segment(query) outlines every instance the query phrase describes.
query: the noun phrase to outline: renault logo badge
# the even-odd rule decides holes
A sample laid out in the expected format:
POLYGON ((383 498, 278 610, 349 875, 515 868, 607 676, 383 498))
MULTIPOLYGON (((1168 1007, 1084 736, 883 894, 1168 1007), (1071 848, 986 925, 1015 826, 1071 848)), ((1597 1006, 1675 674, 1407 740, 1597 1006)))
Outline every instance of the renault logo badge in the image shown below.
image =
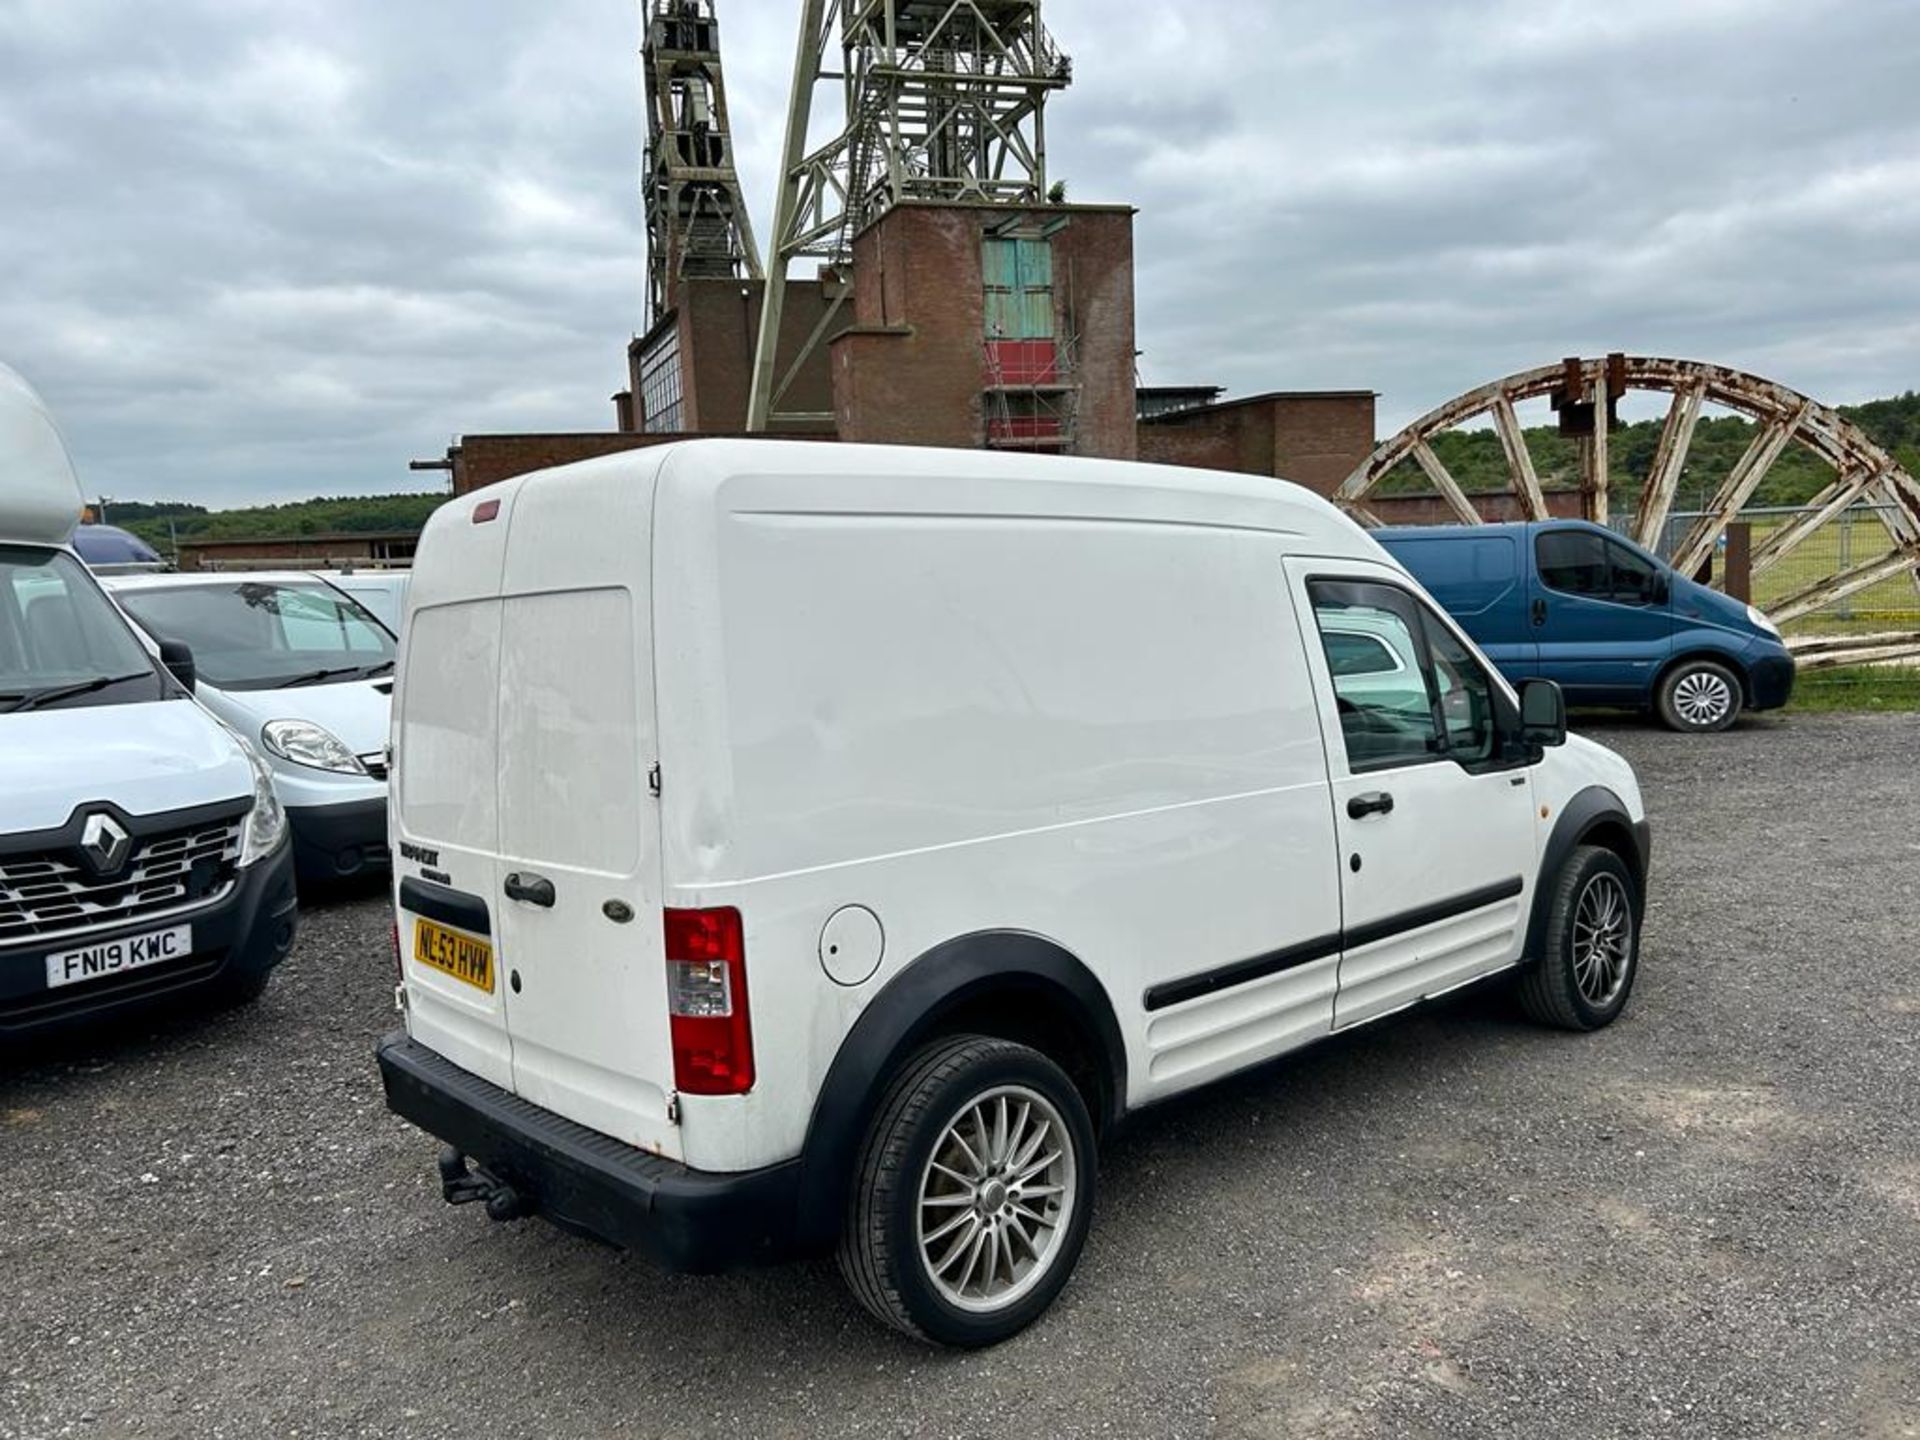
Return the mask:
POLYGON ((120 871, 127 858, 131 842, 129 832, 110 815, 97 813, 89 816, 84 823, 79 847, 83 856, 96 874, 104 876, 120 871))

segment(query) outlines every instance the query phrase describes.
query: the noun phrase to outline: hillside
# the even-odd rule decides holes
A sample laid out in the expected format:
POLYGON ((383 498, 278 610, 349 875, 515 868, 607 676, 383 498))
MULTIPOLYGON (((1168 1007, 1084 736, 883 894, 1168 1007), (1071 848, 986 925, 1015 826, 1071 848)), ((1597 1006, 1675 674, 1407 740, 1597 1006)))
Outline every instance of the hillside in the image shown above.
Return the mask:
POLYGON ((107 520, 142 537, 164 554, 170 554, 174 535, 180 540, 211 538, 284 538, 318 534, 418 531, 435 508, 449 497, 440 492, 350 497, 323 497, 298 502, 215 511, 185 502, 111 502, 107 520))
MULTIPOLYGON (((1754 424, 1738 416, 1704 417, 1696 430, 1676 509, 1698 508, 1733 468, 1754 437, 1754 424)), ((1920 474, 1920 394, 1912 392, 1839 410, 1896 457, 1910 473, 1920 474)), ((1508 473, 1497 436, 1491 429, 1451 432, 1436 438, 1432 449, 1467 492, 1508 488, 1508 473)), ((1631 503, 1642 489, 1656 453, 1663 422, 1653 418, 1614 430, 1609 454, 1615 509, 1631 503)), ((1804 449, 1793 445, 1781 456, 1751 502, 1757 506, 1804 504, 1832 479, 1831 471, 1804 449)), ((1527 448, 1546 487, 1577 485, 1576 446, 1549 425, 1526 429, 1527 448)), ((1410 461, 1385 481, 1387 493, 1422 492, 1431 486, 1410 461)))

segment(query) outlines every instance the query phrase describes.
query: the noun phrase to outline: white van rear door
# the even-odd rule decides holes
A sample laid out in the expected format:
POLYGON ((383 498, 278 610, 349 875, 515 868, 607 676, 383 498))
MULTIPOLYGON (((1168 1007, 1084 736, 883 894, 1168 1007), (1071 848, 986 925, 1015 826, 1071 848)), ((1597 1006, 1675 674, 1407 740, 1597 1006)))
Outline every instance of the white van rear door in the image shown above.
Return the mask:
POLYGON ((672 1068, 660 908, 659 821, 648 778, 656 757, 650 599, 652 484, 626 470, 610 485, 601 467, 585 466, 541 478, 522 491, 514 511, 502 586, 497 768, 500 849, 492 905, 513 1063, 513 1090, 524 1098, 618 1140, 679 1158, 679 1134, 669 1117, 672 1068))
POLYGON ((512 1085, 511 1049, 497 949, 499 816, 495 774, 502 602, 499 594, 513 490, 504 487, 481 499, 450 502, 429 524, 413 581, 420 604, 407 615, 400 648, 391 732, 394 756, 390 824, 397 892, 397 925, 411 1036, 456 1064, 505 1089, 512 1085))

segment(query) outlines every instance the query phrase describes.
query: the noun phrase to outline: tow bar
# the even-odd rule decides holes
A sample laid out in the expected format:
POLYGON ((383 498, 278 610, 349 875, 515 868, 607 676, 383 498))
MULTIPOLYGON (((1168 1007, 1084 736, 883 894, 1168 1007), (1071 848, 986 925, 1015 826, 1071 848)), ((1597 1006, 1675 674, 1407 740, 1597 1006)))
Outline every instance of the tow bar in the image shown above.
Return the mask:
POLYGON ((438 1162, 443 1198, 451 1205, 483 1203, 490 1220, 503 1222, 525 1218, 533 1214, 533 1206, 509 1184, 478 1168, 470 1170, 467 1157, 456 1148, 449 1146, 441 1152, 438 1162))

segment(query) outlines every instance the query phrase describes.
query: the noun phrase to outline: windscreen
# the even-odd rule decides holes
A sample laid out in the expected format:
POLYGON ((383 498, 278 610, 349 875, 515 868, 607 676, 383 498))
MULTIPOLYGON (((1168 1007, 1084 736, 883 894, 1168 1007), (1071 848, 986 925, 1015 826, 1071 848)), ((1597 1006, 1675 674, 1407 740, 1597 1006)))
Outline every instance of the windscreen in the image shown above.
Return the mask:
POLYGON ((146 650, 77 560, 62 551, 34 547, 0 546, 0 709, 15 708, 33 697, 95 681, 108 681, 88 694, 117 700, 157 698, 164 688, 146 650))
POLYGON ((325 586, 234 579, 217 583, 121 590, 120 602, 154 637, 181 641, 191 648, 200 678, 217 688, 233 690, 275 689, 291 685, 349 681, 390 670, 394 656, 393 637, 355 599, 325 586))

